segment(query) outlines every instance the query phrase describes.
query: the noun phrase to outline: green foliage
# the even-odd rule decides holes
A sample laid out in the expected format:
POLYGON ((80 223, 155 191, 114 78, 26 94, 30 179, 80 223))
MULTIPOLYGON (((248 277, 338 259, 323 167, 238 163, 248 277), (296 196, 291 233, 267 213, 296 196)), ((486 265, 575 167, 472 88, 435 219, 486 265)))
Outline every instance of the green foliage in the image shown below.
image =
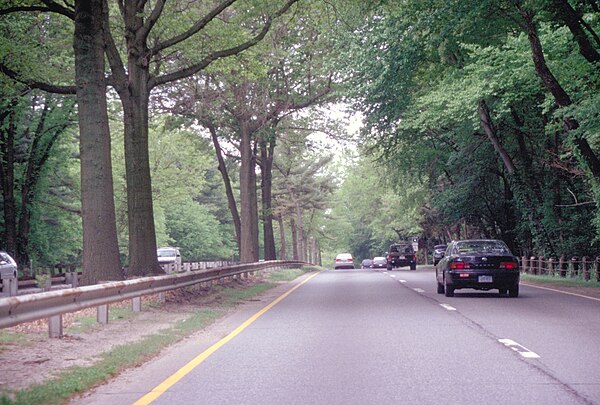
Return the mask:
POLYGON ((190 261, 213 258, 218 259, 232 257, 235 251, 235 242, 224 232, 229 229, 223 227, 207 208, 193 201, 180 202, 176 205, 168 207, 165 218, 166 228, 175 245, 179 247, 184 261, 190 261))
MULTIPOLYGON (((392 2, 382 2, 363 18, 345 33, 350 43, 340 41, 340 68, 347 72, 351 84, 348 94, 357 109, 365 113, 364 143, 380 156, 392 179, 399 185, 410 170, 420 182, 430 185, 417 216, 424 232, 421 237, 429 241, 471 236, 500 237, 520 251, 541 254, 590 254, 598 249, 599 228, 590 226, 593 218, 599 218, 598 198, 586 165, 575 148, 574 137, 584 137, 598 151, 598 107, 599 71, 580 55, 569 30, 552 21, 552 15, 539 9, 538 28, 548 66, 573 100, 573 106, 557 110, 553 98, 545 89, 533 66, 529 41, 521 29, 519 12, 511 2, 476 1, 406 1, 401 6, 392 2), (484 99, 492 114, 492 123, 501 144, 516 166, 516 174, 510 175, 482 129, 477 105, 484 99), (566 114, 581 122, 578 130, 564 134, 561 121, 566 114)), ((366 241, 370 236, 364 227, 354 227, 356 235, 362 232, 366 241)), ((591 18, 593 29, 598 30, 598 20, 591 18)), ((547 4, 526 5, 538 8, 547 4)))

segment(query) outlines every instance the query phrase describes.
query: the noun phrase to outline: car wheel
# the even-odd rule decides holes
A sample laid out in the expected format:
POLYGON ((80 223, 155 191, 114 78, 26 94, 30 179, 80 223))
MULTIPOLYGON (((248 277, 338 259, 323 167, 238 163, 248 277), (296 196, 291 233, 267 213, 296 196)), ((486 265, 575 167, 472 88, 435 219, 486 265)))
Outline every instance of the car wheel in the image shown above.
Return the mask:
POLYGON ((508 290, 506 289, 499 289, 499 295, 506 295, 508 290))
POLYGON ((509 291, 509 297, 511 297, 515 298, 519 296, 519 284, 516 284, 510 288, 509 291))
POLYGON ((437 285, 437 293, 440 294, 444 294, 445 292, 445 288, 443 284, 438 282, 437 285))
POLYGON ((455 288, 452 286, 445 284, 444 286, 445 292, 445 296, 448 297, 454 297, 454 292, 455 288))
POLYGON ((411 270, 415 271, 416 269, 416 264, 411 264, 410 266, 410 270, 411 270))

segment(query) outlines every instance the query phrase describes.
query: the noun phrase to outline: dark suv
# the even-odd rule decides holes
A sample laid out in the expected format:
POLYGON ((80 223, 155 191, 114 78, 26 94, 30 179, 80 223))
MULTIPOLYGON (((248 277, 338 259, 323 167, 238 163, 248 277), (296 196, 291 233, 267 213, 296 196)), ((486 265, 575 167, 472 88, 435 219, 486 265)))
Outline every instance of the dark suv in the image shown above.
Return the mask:
POLYGON ((387 270, 391 270, 396 267, 410 266, 410 270, 416 270, 416 256, 412 244, 408 243, 391 244, 388 250, 387 261, 387 270))

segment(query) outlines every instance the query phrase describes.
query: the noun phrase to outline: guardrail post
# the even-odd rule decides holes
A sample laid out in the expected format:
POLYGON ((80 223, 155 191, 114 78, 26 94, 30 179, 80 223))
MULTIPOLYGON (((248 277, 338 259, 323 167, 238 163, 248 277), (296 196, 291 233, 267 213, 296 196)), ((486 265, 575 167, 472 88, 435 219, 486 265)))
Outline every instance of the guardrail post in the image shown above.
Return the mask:
POLYGON ((571 277, 575 277, 578 275, 579 271, 579 264, 578 257, 574 256, 576 257, 572 257, 571 262, 571 269, 572 267, 571 277))
POLYGON ((521 268, 523 273, 528 273, 528 260, 526 256, 522 256, 521 260, 522 264, 521 268))
POLYGON ((142 306, 141 301, 141 297, 134 297, 132 300, 132 311, 135 312, 141 312, 141 308, 142 306))
POLYGON ((589 281, 590 279, 590 274, 588 262, 589 261, 589 257, 585 256, 582 259, 582 269, 583 277, 585 281, 589 281))
POLYGON ((15 296, 17 295, 18 287, 18 280, 15 276, 14 278, 6 278, 2 279, 2 283, 3 287, 2 290, 3 294, 7 295, 8 296, 15 296))
POLYGON ((97 308, 97 322, 103 324, 108 324, 108 304, 102 304, 104 305, 99 305, 97 308))
POLYGON ((599 256, 595 258, 594 267, 595 272, 596 276, 596 281, 599 282, 600 282, 600 256, 599 256))
POLYGON ((62 315, 60 314, 48 318, 49 336, 51 338, 62 338, 63 336, 63 330, 62 315))
POLYGON ((566 276, 567 270, 565 265, 568 265, 568 263, 565 263, 565 259, 564 255, 561 255, 559 259, 559 265, 560 277, 565 278, 566 276))
POLYGON ((529 260, 529 273, 534 275, 536 274, 536 270, 535 263, 536 257, 532 256, 531 256, 529 260))
POLYGON ((555 268, 555 260, 552 256, 548 261, 548 273, 550 276, 554 276, 555 268))
POLYGON ((545 259, 543 256, 539 256, 541 257, 538 257, 538 264, 537 273, 538 275, 542 275, 545 273, 545 269, 544 262, 545 264, 545 259))

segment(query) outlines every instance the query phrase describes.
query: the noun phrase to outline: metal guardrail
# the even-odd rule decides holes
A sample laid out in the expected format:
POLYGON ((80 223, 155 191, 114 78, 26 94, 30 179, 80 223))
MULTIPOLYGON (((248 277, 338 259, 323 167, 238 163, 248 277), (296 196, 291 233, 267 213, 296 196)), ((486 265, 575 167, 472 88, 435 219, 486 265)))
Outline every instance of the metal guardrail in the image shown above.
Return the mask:
POLYGON ((113 303, 129 299, 133 299, 134 310, 141 307, 141 297, 145 295, 160 293, 205 282, 242 275, 261 270, 287 268, 297 268, 310 264, 305 262, 295 261, 267 261, 263 262, 244 264, 204 270, 197 270, 167 275, 146 277, 122 281, 109 282, 100 284, 5 298, 0 298, 0 328, 4 328, 35 320, 49 318, 49 336, 54 337, 62 336, 62 315, 68 313, 91 307, 98 307, 98 321, 106 324, 108 312, 107 305, 113 303), (101 318, 106 319, 104 323, 101 318))

